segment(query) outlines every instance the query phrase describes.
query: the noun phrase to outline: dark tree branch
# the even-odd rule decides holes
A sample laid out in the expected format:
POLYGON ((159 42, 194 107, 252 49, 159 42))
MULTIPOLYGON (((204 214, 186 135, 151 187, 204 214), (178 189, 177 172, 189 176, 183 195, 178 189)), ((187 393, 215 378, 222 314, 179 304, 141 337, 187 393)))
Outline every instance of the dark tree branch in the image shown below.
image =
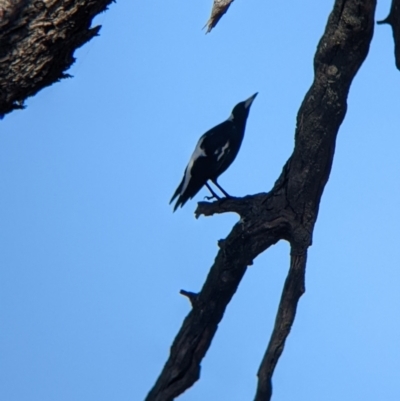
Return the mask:
POLYGON ((262 202, 266 200, 267 194, 258 194, 256 195, 250 195, 246 197, 240 198, 235 197, 225 198, 220 199, 212 203, 206 202, 199 202, 197 208, 195 212, 195 217, 197 218, 202 215, 207 216, 211 216, 214 214, 219 214, 229 212, 233 212, 238 214, 239 216, 244 217, 248 211, 257 200, 262 202))
POLYGON ((396 66, 400 71, 400 0, 392 0, 391 8, 388 17, 385 19, 376 23, 381 24, 389 24, 392 28, 395 47, 395 62, 396 66))
POLYGON ((198 295, 191 311, 184 321, 182 327, 171 348, 170 357, 154 387, 148 395, 146 400, 172 400, 188 388, 199 378, 200 370, 200 363, 209 347, 227 305, 234 294, 248 266, 253 261, 248 255, 257 255, 265 248, 275 243, 283 234, 279 232, 287 230, 285 224, 278 225, 273 229, 256 231, 243 222, 239 222, 234 227, 231 233, 220 245, 220 250, 210 271, 206 281, 201 291, 198 295))
POLYGON ((318 215, 320 200, 331 170, 337 134, 346 112, 348 92, 353 79, 368 53, 373 31, 376 0, 336 0, 324 34, 319 43, 314 61, 314 81, 299 110, 295 135, 295 149, 270 193, 236 198, 222 199, 212 203, 200 202, 195 216, 229 212, 238 213, 241 218, 224 241, 219 242, 220 249, 203 287, 172 345, 169 357, 155 385, 148 395, 145 401, 170 401, 187 389, 199 378, 201 361, 209 347, 229 301, 235 293, 248 265, 261 253, 280 240, 285 239, 291 243, 291 265, 282 296, 273 333, 259 372, 259 383, 256 400, 269 400, 271 396, 271 378, 294 319, 298 301, 304 290, 304 277, 307 249, 311 245, 313 229, 318 215))
POLYGON ((278 361, 283 351, 285 343, 295 318, 296 311, 299 300, 305 289, 306 249, 298 253, 292 250, 291 260, 289 272, 285 282, 273 331, 269 343, 258 372, 258 384, 255 401, 263 401, 270 400, 272 395, 272 376, 278 361))
POLYGON ((113 0, 0 0, 0 116, 15 110, 23 108, 23 104, 27 97, 32 96, 42 89, 68 76, 65 72, 75 60, 73 56, 74 51, 99 33, 100 26, 90 28, 92 19, 98 14, 106 9, 113 0))

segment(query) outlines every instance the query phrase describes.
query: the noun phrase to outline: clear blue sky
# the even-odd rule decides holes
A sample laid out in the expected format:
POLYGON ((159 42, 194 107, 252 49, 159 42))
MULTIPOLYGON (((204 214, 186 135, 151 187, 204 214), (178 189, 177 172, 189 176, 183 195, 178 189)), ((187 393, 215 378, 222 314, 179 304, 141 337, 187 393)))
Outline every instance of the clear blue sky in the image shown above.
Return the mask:
MULTIPOLYGON (((172 1, 119 2, 95 20, 103 26, 100 36, 76 52, 77 61, 69 72, 75 77, 46 89, 28 101, 26 110, 9 114, 0 123, 0 395, 1 401, 141 401, 153 384, 167 357, 170 345, 190 307, 188 301, 178 293, 181 288, 198 292, 217 253, 217 240, 226 236, 237 218, 234 214, 194 219, 195 203, 208 194, 205 190, 173 215, 169 202, 200 134, 228 117, 233 106, 258 90, 259 94, 252 107, 241 152, 220 182, 228 192, 238 196, 270 190, 292 150, 296 113, 312 81, 312 59, 334 1, 271 2, 237 0, 213 32, 206 36, 201 29, 210 14, 211 1, 172 1)), ((296 320, 274 378, 274 401, 358 401, 400 401, 400 269, 399 222, 400 123, 399 102, 400 72, 395 69, 391 31, 387 25, 377 27, 369 56, 352 85, 346 119, 340 131, 332 174, 324 194, 307 267, 307 291, 300 303, 296 320)), ((256 373, 269 338, 288 265, 288 245, 282 242, 259 257, 248 271, 223 320, 202 366, 201 380, 179 399, 183 401, 225 400, 234 401, 251 400, 255 391, 256 373)), ((378 2, 377 19, 386 18, 390 6, 388 0, 378 2)))

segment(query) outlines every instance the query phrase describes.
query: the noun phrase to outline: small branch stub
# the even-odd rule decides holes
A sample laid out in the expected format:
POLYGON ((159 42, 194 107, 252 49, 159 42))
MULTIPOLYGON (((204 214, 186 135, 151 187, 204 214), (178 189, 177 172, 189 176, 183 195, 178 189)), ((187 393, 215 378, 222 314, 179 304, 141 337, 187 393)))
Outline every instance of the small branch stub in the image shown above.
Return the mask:
POLYGON ((392 27, 394 43, 395 47, 394 51, 395 53, 395 60, 396 68, 400 71, 400 0, 392 0, 391 8, 388 17, 383 20, 377 22, 377 24, 388 24, 392 27))
POLYGON ((195 304, 197 300, 198 294, 196 293, 184 290, 180 290, 180 294, 188 298, 192 306, 192 308, 195 304))

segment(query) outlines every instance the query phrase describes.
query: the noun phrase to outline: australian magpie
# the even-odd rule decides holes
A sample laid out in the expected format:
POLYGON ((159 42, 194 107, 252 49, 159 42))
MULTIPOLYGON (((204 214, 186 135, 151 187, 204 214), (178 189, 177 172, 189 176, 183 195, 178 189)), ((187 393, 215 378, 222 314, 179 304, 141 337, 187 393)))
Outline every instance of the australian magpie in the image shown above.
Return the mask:
POLYGON ((180 206, 182 207, 188 200, 193 198, 205 184, 210 191, 213 198, 220 199, 207 182, 209 180, 215 184, 227 198, 229 195, 221 187, 217 182, 217 178, 229 167, 236 157, 240 148, 244 135, 246 123, 251 105, 258 93, 256 93, 246 100, 237 104, 233 109, 229 118, 225 121, 211 129, 201 136, 197 144, 189 162, 185 170, 183 178, 171 199, 170 203, 178 197, 174 207, 174 211, 180 206))

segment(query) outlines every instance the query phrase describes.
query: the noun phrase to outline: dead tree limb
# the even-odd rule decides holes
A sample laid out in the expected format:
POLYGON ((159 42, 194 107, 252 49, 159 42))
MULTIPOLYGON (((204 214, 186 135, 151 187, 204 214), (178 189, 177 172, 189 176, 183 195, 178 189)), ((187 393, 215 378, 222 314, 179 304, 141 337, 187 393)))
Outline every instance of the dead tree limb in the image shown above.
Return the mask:
POLYGON ((298 302, 305 291, 305 275, 307 251, 303 249, 298 251, 292 249, 290 267, 284 286, 273 331, 269 343, 258 372, 258 386, 255 401, 261 401, 270 400, 272 395, 272 378, 275 368, 284 348, 285 342, 290 332, 296 313, 298 302))
POLYGON ((391 8, 388 17, 385 19, 376 23, 381 24, 389 24, 392 28, 393 35, 395 48, 394 50, 395 56, 395 62, 396 66, 400 71, 400 0, 392 0, 391 8))
POLYGON ((91 28, 92 19, 98 14, 106 9, 113 0, 0 0, 0 116, 17 109, 21 109, 27 97, 32 96, 42 89, 68 76, 65 72, 75 60, 73 56, 74 51, 99 33, 100 26, 91 28))
POLYGON ((346 113, 348 92, 353 79, 368 53, 373 33, 376 0, 336 0, 324 33, 319 43, 314 60, 314 81, 298 111, 294 150, 272 190, 268 194, 263 193, 242 198, 222 199, 213 203, 200 202, 195 215, 211 215, 217 213, 234 212, 241 216, 226 239, 219 242, 220 249, 206 280, 171 347, 170 355, 158 379, 145 401, 170 401, 186 390, 199 378, 201 361, 208 349, 227 306, 247 269, 255 257, 283 238, 291 243, 291 265, 282 296, 271 340, 259 370, 259 383, 255 401, 269 400, 272 392, 271 378, 294 319, 298 301, 304 290, 304 278, 307 249, 311 244, 313 231, 322 194, 331 170, 338 131, 346 113))
POLYGON ((212 9, 211 14, 209 19, 204 27, 207 27, 206 33, 209 33, 217 24, 222 17, 228 10, 231 4, 234 0, 214 0, 212 9))

